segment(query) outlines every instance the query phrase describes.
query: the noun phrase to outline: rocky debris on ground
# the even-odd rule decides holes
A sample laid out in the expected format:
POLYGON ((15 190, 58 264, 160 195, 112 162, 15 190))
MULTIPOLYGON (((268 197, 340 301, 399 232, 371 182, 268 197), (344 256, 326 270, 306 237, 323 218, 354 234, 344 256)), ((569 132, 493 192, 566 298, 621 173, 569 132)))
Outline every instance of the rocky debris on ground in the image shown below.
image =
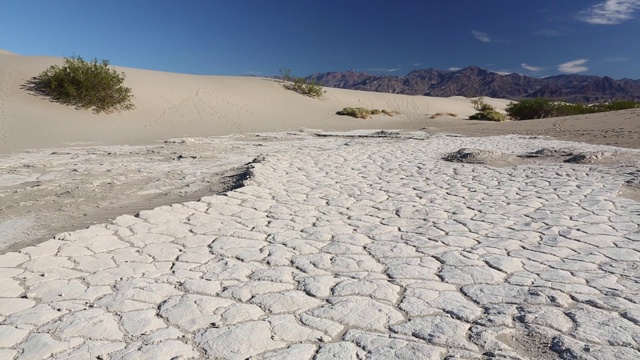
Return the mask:
POLYGON ((575 149, 569 148, 550 148, 546 147, 518 156, 524 158, 552 158, 569 157, 574 155, 575 149))
POLYGON ((492 150, 488 150, 467 148, 463 148, 448 154, 443 157, 443 160, 450 162, 477 164, 488 164, 492 165, 494 164, 515 163, 515 156, 498 151, 492 150))
POLYGON ((581 151, 574 148, 553 148, 545 147, 534 151, 530 151, 523 153, 507 153, 500 151, 484 149, 470 148, 463 148, 453 152, 447 153, 442 159, 446 161, 473 164, 482 164, 492 166, 507 166, 531 164, 555 163, 562 162, 572 164, 599 165, 611 166, 615 165, 640 166, 640 160, 636 154, 632 152, 616 150, 608 151, 581 151))

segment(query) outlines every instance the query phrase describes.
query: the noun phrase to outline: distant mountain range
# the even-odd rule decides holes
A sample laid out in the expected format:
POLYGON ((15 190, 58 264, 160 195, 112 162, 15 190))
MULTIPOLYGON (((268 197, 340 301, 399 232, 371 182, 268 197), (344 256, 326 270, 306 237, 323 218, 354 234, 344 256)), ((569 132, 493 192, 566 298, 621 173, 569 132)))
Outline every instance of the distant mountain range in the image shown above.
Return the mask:
POLYGON ((413 71, 404 76, 394 76, 374 75, 352 71, 320 73, 309 76, 308 80, 315 80, 322 86, 368 91, 414 95, 434 96, 438 97, 461 96, 473 97, 480 96, 517 100, 525 98, 543 97, 574 102, 585 102, 590 103, 615 99, 623 99, 640 101, 640 80, 623 79, 617 80, 607 77, 580 75, 560 75, 543 78, 535 78, 517 74, 502 75, 476 66, 471 66, 457 71, 446 71, 434 69, 418 70, 413 71))

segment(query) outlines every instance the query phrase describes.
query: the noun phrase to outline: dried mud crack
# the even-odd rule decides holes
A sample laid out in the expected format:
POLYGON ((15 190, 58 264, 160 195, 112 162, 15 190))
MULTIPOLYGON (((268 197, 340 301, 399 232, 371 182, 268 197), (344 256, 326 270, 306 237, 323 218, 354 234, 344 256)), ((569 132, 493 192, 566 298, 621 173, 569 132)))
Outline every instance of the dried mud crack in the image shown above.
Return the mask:
MULTIPOLYGON (((142 211, 80 230, 64 232, 47 241, 0 255, 0 358, 22 357, 63 359, 86 356, 121 359, 153 358, 257 358, 331 359, 339 355, 347 358, 424 359, 461 358, 576 358, 631 359, 640 357, 640 305, 638 298, 640 272, 640 202, 618 196, 620 187, 637 173, 632 164, 570 164, 556 159, 498 167, 445 161, 441 158, 460 149, 477 149, 495 154, 507 149, 516 157, 545 148, 575 146, 578 152, 611 152, 612 148, 510 136, 484 139, 399 133, 397 138, 381 140, 364 136, 315 137, 310 134, 272 134, 267 137, 201 139, 162 148, 126 149, 129 159, 159 156, 148 165, 140 158, 124 167, 132 174, 154 170, 164 178, 148 187, 138 186, 138 193, 181 183, 167 193, 186 194, 211 178, 220 163, 250 164, 218 182, 235 190, 142 211)), ((66 183, 55 171, 74 179, 76 185, 50 191, 82 195, 82 174, 91 173, 94 186, 106 186, 97 170, 106 159, 95 149, 86 154, 68 150, 62 159, 45 152, 39 161, 33 155, 11 159, 14 177, 3 177, 4 184, 24 193, 48 174, 54 174, 49 181, 66 183), (44 171, 40 162, 52 161, 44 171), (32 167, 19 167, 28 159, 32 167)), ((637 150, 625 150, 622 155, 637 156, 637 150)))

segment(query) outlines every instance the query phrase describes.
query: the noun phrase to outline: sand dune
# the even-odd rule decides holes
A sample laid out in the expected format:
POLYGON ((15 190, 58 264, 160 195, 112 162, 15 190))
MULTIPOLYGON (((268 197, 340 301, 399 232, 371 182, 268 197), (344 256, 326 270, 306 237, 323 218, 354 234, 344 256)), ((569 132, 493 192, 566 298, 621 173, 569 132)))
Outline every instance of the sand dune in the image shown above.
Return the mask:
MULTIPOLYGON (((159 140, 176 137, 212 136, 239 133, 313 128, 327 130, 376 129, 425 129, 430 132, 451 132, 474 136, 513 134, 553 136, 559 139, 640 148, 640 110, 543 120, 500 123, 466 120, 474 111, 468 99, 462 97, 440 98, 377 93, 328 88, 322 100, 309 98, 284 89, 279 81, 264 78, 229 76, 199 76, 117 67, 127 75, 125 84, 133 89, 136 110, 111 114, 95 114, 54 103, 29 93, 22 88, 25 82, 51 65, 62 63, 61 58, 24 56, 2 51, 0 55, 0 153, 11 153, 32 148, 44 148, 77 145, 152 144, 159 140), (359 106, 396 111, 402 113, 392 118, 381 115, 372 119, 362 120, 336 115, 337 111, 347 106, 359 106), (440 112, 458 114, 455 118, 444 116, 431 119, 432 115, 440 112)), ((491 104, 502 110, 510 101, 502 99, 485 99, 491 104)))
MULTIPOLYGON (((14 152, 29 148, 57 147, 78 144, 148 144, 161 139, 180 136, 209 136, 236 133, 311 128, 339 130, 362 128, 421 128, 429 115, 438 112, 453 112, 462 118, 474 113, 468 100, 462 97, 446 98, 421 97, 353 91, 338 89, 328 89, 324 98, 320 100, 306 97, 284 89, 278 81, 263 78, 224 76, 199 76, 117 67, 127 75, 125 84, 133 89, 135 110, 120 113, 95 115, 88 111, 79 111, 30 94, 21 87, 26 81, 51 65, 61 63, 63 59, 47 57, 32 57, 0 53, 0 77, 2 84, 0 91, 0 153, 14 152), (365 121, 338 116, 336 112, 347 106, 362 106, 397 111, 402 114, 391 118, 382 115, 365 121)), ((508 101, 490 98, 491 103, 503 108, 508 101)))

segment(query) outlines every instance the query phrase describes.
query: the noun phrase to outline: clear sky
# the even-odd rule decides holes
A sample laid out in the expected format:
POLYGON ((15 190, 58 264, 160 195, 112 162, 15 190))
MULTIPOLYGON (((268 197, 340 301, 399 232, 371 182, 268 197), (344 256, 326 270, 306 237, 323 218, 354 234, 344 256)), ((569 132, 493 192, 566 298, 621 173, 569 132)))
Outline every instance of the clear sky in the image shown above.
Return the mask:
POLYGON ((280 68, 291 68, 294 75, 303 76, 318 72, 354 70, 378 74, 403 75, 412 70, 432 67, 444 70, 476 65, 497 72, 514 72, 537 77, 571 73, 640 79, 640 0, 265 0, 0 0, 0 49, 24 55, 81 56, 87 59, 109 59, 113 65, 195 74, 276 76, 280 68))

